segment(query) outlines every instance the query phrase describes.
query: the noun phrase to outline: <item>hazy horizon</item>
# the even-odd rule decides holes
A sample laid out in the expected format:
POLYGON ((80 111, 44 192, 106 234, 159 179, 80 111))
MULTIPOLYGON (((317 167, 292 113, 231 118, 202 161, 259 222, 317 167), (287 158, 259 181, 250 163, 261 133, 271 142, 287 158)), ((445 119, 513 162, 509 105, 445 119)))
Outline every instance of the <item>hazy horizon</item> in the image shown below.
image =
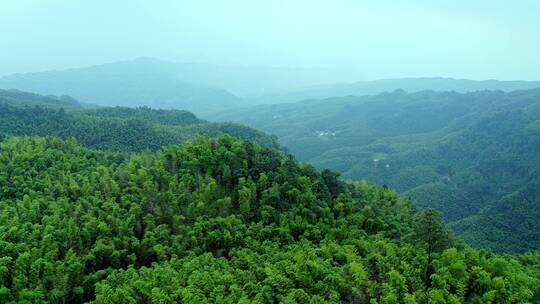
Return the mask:
MULTIPOLYGON (((139 60, 153 60, 183 65, 191 65, 210 66, 228 68, 253 69, 280 69, 303 70, 329 70, 355 72, 361 73, 361 70, 353 68, 347 67, 317 66, 304 67, 302 66, 292 66, 238 65, 229 64, 209 63, 199 62, 201 63, 187 62, 181 62, 173 60, 168 60, 154 57, 144 56, 115 61, 97 63, 83 66, 75 66, 60 68, 45 69, 41 70, 16 72, 1 74, 0 72, 0 77, 9 76, 20 74, 30 74, 48 72, 59 72, 73 70, 83 69, 106 65, 129 62, 135 62, 139 60)), ((494 78, 476 78, 456 77, 444 75, 417 75, 415 76, 408 76, 394 77, 390 76, 382 78, 353 78, 356 80, 342 81, 338 81, 327 83, 315 84, 312 86, 320 86, 336 84, 345 84, 357 82, 369 82, 385 80, 414 79, 436 79, 434 78, 461 80, 486 81, 490 81, 494 80, 499 81, 520 81, 535 82, 540 81, 540 79, 526 79, 512 78, 508 79, 494 78)), ((298 89, 305 88, 303 87, 298 87, 298 89)))
POLYGON ((168 61, 229 66, 260 67, 355 69, 362 73, 361 80, 413 77, 445 77, 481 80, 491 79, 506 80, 540 80, 540 40, 537 35, 540 22, 535 13, 540 9, 540 3, 532 0, 521 0, 510 3, 503 1, 456 1, 449 3, 442 1, 380 1, 374 2, 345 0, 331 1, 254 1, 240 0, 221 2, 207 0, 174 2, 115 1, 111 2, 100 0, 89 2, 57 0, 3 0, 0 6, 5 15, 0 21, 0 76, 11 74, 83 67, 143 57, 157 58, 168 61))

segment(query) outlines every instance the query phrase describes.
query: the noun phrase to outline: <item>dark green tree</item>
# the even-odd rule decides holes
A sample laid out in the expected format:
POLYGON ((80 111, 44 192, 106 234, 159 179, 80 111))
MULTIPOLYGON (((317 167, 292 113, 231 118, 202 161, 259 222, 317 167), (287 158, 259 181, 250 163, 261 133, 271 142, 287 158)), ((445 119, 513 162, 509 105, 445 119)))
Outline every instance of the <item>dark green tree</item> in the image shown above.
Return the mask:
POLYGON ((425 282, 428 287, 432 286, 430 276, 434 273, 433 262, 433 255, 444 250, 452 245, 452 239, 450 234, 441 215, 436 209, 428 208, 416 215, 413 228, 414 228, 413 238, 419 246, 425 248, 427 255, 427 262, 425 276, 425 282))

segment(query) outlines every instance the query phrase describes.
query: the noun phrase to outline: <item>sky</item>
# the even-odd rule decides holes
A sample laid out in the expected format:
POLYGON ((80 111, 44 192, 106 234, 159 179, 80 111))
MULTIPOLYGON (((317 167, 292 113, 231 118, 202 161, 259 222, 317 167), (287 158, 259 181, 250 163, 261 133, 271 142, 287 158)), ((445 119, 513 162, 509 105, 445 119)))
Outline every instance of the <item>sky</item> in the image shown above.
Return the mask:
POLYGON ((152 57, 186 63, 203 63, 240 66, 306 67, 354 68, 360 70, 367 80, 383 78, 437 76, 476 79, 527 80, 540 80, 540 1, 536 0, 432 0, 386 0, 372 1, 350 0, 267 0, 152 0, 0 0, 0 75, 78 67, 143 57, 152 57))

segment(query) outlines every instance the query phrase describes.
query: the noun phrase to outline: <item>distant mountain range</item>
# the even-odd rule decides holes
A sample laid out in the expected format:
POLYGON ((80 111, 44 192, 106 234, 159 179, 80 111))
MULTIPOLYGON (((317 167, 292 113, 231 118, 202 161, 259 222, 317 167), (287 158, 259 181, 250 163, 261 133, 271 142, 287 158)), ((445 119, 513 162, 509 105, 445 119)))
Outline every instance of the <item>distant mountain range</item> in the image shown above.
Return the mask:
POLYGON ((505 81, 491 80, 477 81, 473 80, 435 77, 427 77, 423 78, 411 78, 387 79, 340 84, 317 86, 273 94, 267 94, 258 98, 256 103, 285 103, 311 99, 318 99, 334 97, 355 96, 360 96, 378 94, 384 92, 390 92, 397 89, 401 89, 411 93, 425 90, 442 91, 453 91, 462 93, 485 90, 496 90, 509 91, 531 89, 540 87, 540 81, 505 81))
POLYGON ((25 90, 41 94, 67 95, 72 96, 82 102, 102 106, 127 106, 131 107, 144 106, 167 109, 183 109, 193 111, 197 113, 246 105, 241 99, 224 90, 204 87, 181 81, 173 73, 156 65, 149 64, 145 61, 133 61, 116 63, 77 69, 13 75, 0 78, 0 88, 25 90))
POLYGON ((425 90, 466 92, 486 89, 508 91, 540 87, 540 82, 516 81, 499 81, 493 80, 479 81, 445 78, 411 78, 356 82, 364 76, 360 71, 352 69, 236 67, 168 62, 150 58, 140 58, 134 60, 117 62, 82 68, 11 75, 0 77, 0 89, 15 89, 47 95, 51 94, 59 96, 69 95, 83 103, 104 106, 126 106, 130 107, 147 106, 154 108, 188 110, 200 115, 205 115, 234 108, 248 107, 259 104, 271 104, 343 96, 362 96, 400 89, 410 92, 425 90))
POLYGON ((254 97, 270 92, 313 85, 358 79, 353 72, 342 70, 317 69, 261 68, 225 67, 200 64, 183 64, 148 58, 141 58, 135 60, 111 63, 83 68, 55 71, 8 75, 0 78, 0 89, 16 89, 40 94, 69 95, 84 103, 106 106, 149 106, 155 108, 190 110, 198 114, 251 105, 254 97))

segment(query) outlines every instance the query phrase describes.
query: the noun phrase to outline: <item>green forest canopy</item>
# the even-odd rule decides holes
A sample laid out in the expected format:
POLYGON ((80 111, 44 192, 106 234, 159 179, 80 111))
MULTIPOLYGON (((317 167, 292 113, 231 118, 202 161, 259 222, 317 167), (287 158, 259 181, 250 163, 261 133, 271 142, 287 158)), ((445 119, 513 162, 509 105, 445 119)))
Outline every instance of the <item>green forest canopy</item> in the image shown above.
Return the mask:
POLYGON ((540 256, 537 252, 515 257, 497 255, 485 250, 475 250, 454 239, 446 228, 439 214, 432 209, 416 214, 412 203, 390 190, 363 182, 341 182, 331 170, 320 173, 308 165, 299 164, 290 156, 278 151, 223 135, 215 140, 199 136, 185 144, 169 146, 154 152, 130 154, 91 150, 69 140, 46 137, 15 137, 0 142, 0 303, 276 303, 527 303, 540 301, 540 256))

